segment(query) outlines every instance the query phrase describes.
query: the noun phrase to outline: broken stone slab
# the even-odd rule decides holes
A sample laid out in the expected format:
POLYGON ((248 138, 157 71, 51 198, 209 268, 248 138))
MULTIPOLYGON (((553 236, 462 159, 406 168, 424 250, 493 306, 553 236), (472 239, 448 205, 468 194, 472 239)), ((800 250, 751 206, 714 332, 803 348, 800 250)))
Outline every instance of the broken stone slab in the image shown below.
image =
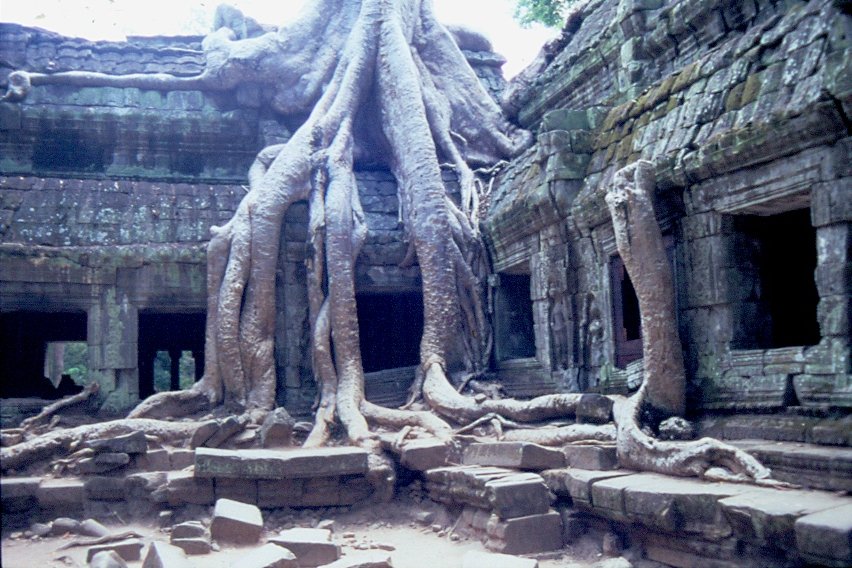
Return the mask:
POLYGON ((77 527, 77 532, 82 535, 99 538, 113 534, 110 530, 98 521, 90 518, 79 523, 77 527))
POLYGON ((618 464, 617 451, 614 445, 609 446, 595 445, 566 445, 563 449, 564 456, 569 467, 587 470, 608 471, 618 469, 618 464))
POLYGON ((81 479, 73 478, 57 478, 55 479, 45 479, 39 487, 36 493, 37 500, 42 509, 65 512, 69 509, 76 509, 81 508, 85 500, 85 490, 84 483, 81 479))
POLYGON ((529 558, 523 558, 511 555, 495 553, 490 553, 478 551, 469 551, 464 556, 462 562, 462 568, 538 568, 539 565, 537 560, 529 558))
POLYGON ((267 415, 260 429, 260 435, 261 445, 263 448, 284 447, 292 446, 292 435, 295 422, 286 409, 282 407, 278 407, 267 415))
POLYGON ((847 504, 840 507, 804 516, 798 519, 794 524, 796 546, 800 554, 806 561, 825 566, 840 567, 852 566, 852 504, 847 504))
POLYGON ((78 520, 65 517, 59 517, 52 522, 51 529, 52 527, 51 534, 55 536, 59 536, 70 533, 74 534, 79 533, 81 523, 78 520))
POLYGON ((830 509, 835 509, 845 504, 852 504, 852 499, 843 499, 834 494, 810 491, 780 490, 756 490, 720 500, 720 505, 737 537, 747 542, 769 547, 782 547, 795 540, 794 524, 798 518, 830 509))
POLYGON ((215 420, 209 420, 209 421, 202 423, 193 433, 190 439, 190 447, 194 449, 204 445, 219 429, 219 423, 215 420))
POLYGON ((371 551, 366 551, 349 554, 329 564, 324 565, 320 568, 393 568, 390 552, 378 550, 371 551))
POLYGON ((300 568, 311 568, 333 562, 340 557, 340 546, 332 542, 331 531, 326 529, 312 528, 294 528, 280 532, 277 536, 270 538, 269 542, 283 547, 291 551, 297 557, 300 568))
POLYGON ((130 461, 130 455, 126 453, 103 452, 94 456, 95 457, 81 459, 78 464, 78 469, 81 474, 96 474, 108 472, 128 465, 130 461))
POLYGON ((105 550, 97 553, 92 556, 89 562, 89 568, 127 568, 128 566, 124 559, 119 554, 113 550, 105 550))
POLYGON ((200 521, 189 521, 173 526, 171 533, 171 539, 180 538, 194 538, 207 536, 207 529, 200 521))
POLYGON ((496 515, 492 515, 487 524, 486 530, 487 538, 485 545, 489 550, 509 554, 527 554, 545 552, 561 549, 564 544, 562 537, 562 524, 561 515, 554 510, 547 513, 507 519, 500 518, 496 515))
POLYGON ((591 510, 591 489, 596 482, 603 480, 625 476, 634 475, 635 472, 625 470, 609 471, 600 471, 565 468, 563 469, 547 470, 541 473, 548 488, 558 497, 570 497, 576 507, 586 510, 591 510))
POLYGON ((217 429, 210 438, 205 441, 203 445, 207 447, 214 448, 220 447, 232 437, 243 430, 247 423, 246 419, 242 417, 230 416, 219 422, 217 429))
POLYGON ((474 443, 465 448, 463 455, 463 464, 468 465, 494 466, 537 471, 562 467, 566 466, 564 455, 558 450, 527 442, 490 442, 486 443, 474 443))
POLYGON ((175 546, 161 542, 154 542, 151 543, 141 568, 191 568, 192 565, 183 550, 175 546))
POLYGON ((212 547, 211 542, 206 538, 202 537, 192 537, 188 538, 171 538, 171 544, 183 550, 188 555, 202 555, 211 553, 212 547))
POLYGON ((323 477, 356 474, 366 474, 368 467, 368 452, 364 449, 352 447, 326 447, 328 448, 294 449, 281 451, 265 450, 225 450, 210 448, 197 448, 195 452, 195 476, 204 478, 282 479, 323 477))
POLYGON ((426 487, 430 497, 439 502, 465 504, 484 509, 491 510, 503 518, 511 518, 546 513, 549 508, 551 496, 541 476, 533 473, 487 466, 453 466, 426 471, 427 481, 426 487))
POLYGON ((274 544, 269 543, 258 548, 241 557, 231 564, 232 568, 299 568, 299 564, 294 554, 285 548, 274 544))
POLYGON ((262 513, 256 506, 227 499, 218 499, 215 504, 210 530, 212 538, 218 542, 238 545, 253 544, 259 540, 263 525, 262 513))
POLYGON ((400 456, 400 463, 407 468, 416 471, 423 471, 447 465, 449 453, 449 449, 447 445, 437 440, 429 439, 421 439, 419 440, 413 440, 404 444, 401 449, 400 456))
POLYGON ((98 453, 113 453, 136 454, 143 454, 147 452, 148 446, 145 434, 141 431, 136 431, 129 434, 115 437, 96 440, 87 443, 86 446, 98 453))
POLYGON ((122 541, 90 547, 87 552, 87 562, 91 562, 92 558, 101 551, 113 551, 126 561, 131 562, 141 560, 141 551, 144 545, 140 539, 129 539, 122 541))

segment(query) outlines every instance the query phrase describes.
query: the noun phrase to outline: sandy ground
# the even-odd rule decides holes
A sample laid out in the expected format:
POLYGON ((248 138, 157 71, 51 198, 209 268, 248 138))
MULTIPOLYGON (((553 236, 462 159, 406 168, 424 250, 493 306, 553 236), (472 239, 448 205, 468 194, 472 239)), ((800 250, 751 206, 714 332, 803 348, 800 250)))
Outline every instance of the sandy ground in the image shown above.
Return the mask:
MULTIPOLYGON (((276 512, 265 520, 265 530, 261 542, 283 529, 296 526, 309 527, 324 519, 333 520, 334 541, 342 545, 342 554, 350 554, 362 549, 375 548, 390 550, 394 568, 461 568, 464 555, 470 550, 485 551, 480 541, 451 532, 453 520, 438 506, 432 503, 401 502, 396 500, 390 504, 337 514, 333 511, 276 512), (430 524, 424 523, 417 515, 427 509, 435 514, 430 524)), ((7 568, 85 568, 87 547, 74 547, 62 550, 63 545, 79 537, 72 535, 42 538, 13 534, 2 539, 2 567, 7 568)), ((594 541, 585 540, 556 554, 537 555, 540 568, 629 568, 630 564, 621 558, 604 559, 594 541)), ((240 560, 250 548, 224 548, 211 554, 189 557, 196 568, 240 568, 240 560)), ((146 544, 154 540, 169 542, 168 530, 137 523, 110 527, 117 532, 133 530, 139 533, 146 544)), ((141 567, 142 561, 128 562, 131 568, 141 567)), ((201 518, 204 523, 210 518, 201 518)))

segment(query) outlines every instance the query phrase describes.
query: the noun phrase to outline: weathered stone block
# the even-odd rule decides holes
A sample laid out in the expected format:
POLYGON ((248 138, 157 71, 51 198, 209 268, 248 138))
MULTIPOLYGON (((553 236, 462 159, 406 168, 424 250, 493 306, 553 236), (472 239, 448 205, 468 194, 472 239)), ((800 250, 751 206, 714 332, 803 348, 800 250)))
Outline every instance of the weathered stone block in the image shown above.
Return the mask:
POLYGON ((36 496, 42 479, 33 477, 31 478, 6 478, 0 479, 0 499, 2 499, 3 510, 9 512, 24 512, 37 504, 37 500, 36 496))
POLYGON ((477 551, 469 551, 464 556, 462 562, 462 568, 538 568, 538 561, 530 558, 522 558, 512 555, 492 553, 488 553, 477 551))
POLYGON ((424 439, 404 443, 400 455, 400 462, 405 467, 417 471, 424 471, 440 467, 446 465, 449 453, 449 449, 446 444, 436 440, 424 439))
POLYGON ((173 527, 170 535, 172 539, 181 538, 189 538, 202 537, 206 535, 207 530, 201 522, 197 521, 186 521, 188 522, 181 523, 173 527))
POLYGON ((199 477, 262 479, 281 479, 367 473, 367 453, 364 449, 349 447, 329 447, 314 449, 294 449, 283 451, 257 450, 220 450, 212 448, 196 448, 195 474, 199 477))
POLYGON ((792 391, 791 378, 789 374, 780 374, 749 376, 741 376, 739 368, 734 371, 726 372, 721 376, 709 378, 702 383, 702 404, 704 408, 713 409, 780 408, 785 406, 790 397, 792 391))
POLYGON ((183 550, 188 555, 201 555, 208 554, 212 551, 212 546, 210 542, 207 538, 199 537, 193 537, 189 538, 171 538, 171 544, 183 550))
POLYGON ((568 466, 574 468, 588 470, 613 470, 618 469, 618 461, 616 447, 612 446, 580 445, 568 445, 563 448, 563 452, 568 466))
POLYGON ((232 564, 232 568, 299 568, 299 565, 294 554, 285 548, 270 543, 253 550, 240 558, 240 559, 232 564))
POLYGON ((91 518, 81 521, 78 528, 78 532, 82 535, 99 538, 107 536, 111 534, 111 530, 96 520, 91 518))
POLYGON ((511 554, 525 554, 557 550, 563 547, 561 516, 555 510, 547 513, 508 519, 502 519, 495 515, 490 518, 486 529, 487 535, 486 547, 494 551, 511 554))
POLYGON ((579 110, 557 109, 545 113, 542 119, 541 128, 541 132, 545 132, 557 130, 569 131, 574 130, 585 130, 589 129, 589 119, 585 110, 579 110))
POLYGON ((295 422, 285 408, 279 407, 268 414, 261 427, 260 434, 262 448, 281 447, 292 446, 292 435, 295 422))
POLYGON ((299 568, 311 568, 331 563, 340 558, 340 546, 332 542, 331 531, 326 529, 295 528, 283 531, 276 536, 269 539, 269 542, 283 547, 291 551, 297 557, 299 568))
POLYGON ((169 472, 166 490, 167 501, 170 506, 178 506, 186 504, 211 505, 215 502, 215 497, 213 480, 198 478, 191 472, 183 471, 169 472))
POLYGON ((795 524, 796 546, 801 556, 806 560, 820 565, 840 567, 852 565, 852 505, 848 504, 840 507, 805 516, 797 520, 795 524))
POLYGON ((104 551, 114 551, 124 560, 130 562, 141 560, 141 551, 144 545, 140 539, 132 539, 123 541, 90 547, 87 553, 87 562, 91 561, 93 556, 99 552, 104 551))
POLYGON ((85 458, 80 461, 78 467, 79 472, 83 474, 96 474, 111 471, 126 466, 130 461, 130 456, 125 453, 104 452, 96 455, 92 458, 85 458))
POLYGON ((123 501, 126 496, 126 492, 125 479, 118 477, 92 477, 85 480, 84 485, 85 494, 88 499, 106 501, 123 501))
POLYGON ((89 563, 89 568, 127 568, 127 564, 121 556, 113 550, 102 550, 93 555, 89 563))
POLYGON ((540 470, 558 468, 565 466, 565 459, 560 451, 528 442, 491 442, 487 443, 474 443, 465 448, 462 461, 466 465, 473 465, 494 466, 530 470, 540 470))
POLYGON ((142 568, 191 568, 192 565, 183 550, 177 547, 164 543, 155 541, 151 543, 142 565, 142 568))
POLYGON ((212 538, 218 542, 241 545, 257 543, 263 527, 263 522, 261 512, 256 506, 227 499, 217 499, 210 528, 212 538))
POLYGON ((818 375, 802 374, 793 378, 793 382, 798 399, 803 406, 826 407, 836 406, 841 407, 852 407, 852 375, 845 373, 830 375, 818 375))
POLYGON ((842 505, 844 501, 832 494, 808 491, 763 491, 755 490, 723 499, 719 502, 737 537, 752 543, 768 547, 783 547, 795 540, 794 524, 798 518, 829 509, 834 509, 842 505))
POLYGON ((257 480, 257 503, 259 507, 268 508, 295 506, 300 504, 304 490, 304 479, 286 479, 282 480, 257 480))
POLYGON ((219 478, 213 480, 216 499, 229 499, 245 503, 257 504, 257 481, 250 479, 219 478))

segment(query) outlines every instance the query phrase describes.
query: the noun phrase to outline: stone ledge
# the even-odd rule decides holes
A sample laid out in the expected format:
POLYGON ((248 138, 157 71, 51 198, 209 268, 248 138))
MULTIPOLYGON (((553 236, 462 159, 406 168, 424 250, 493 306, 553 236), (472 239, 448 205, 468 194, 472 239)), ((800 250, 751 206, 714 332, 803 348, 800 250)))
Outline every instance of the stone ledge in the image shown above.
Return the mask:
POLYGON ((366 474, 368 470, 368 454, 366 450, 352 447, 329 447, 331 448, 279 450, 225 450, 209 448, 197 448, 195 452, 195 476, 202 478, 269 479, 288 479, 338 476, 356 474, 366 474))

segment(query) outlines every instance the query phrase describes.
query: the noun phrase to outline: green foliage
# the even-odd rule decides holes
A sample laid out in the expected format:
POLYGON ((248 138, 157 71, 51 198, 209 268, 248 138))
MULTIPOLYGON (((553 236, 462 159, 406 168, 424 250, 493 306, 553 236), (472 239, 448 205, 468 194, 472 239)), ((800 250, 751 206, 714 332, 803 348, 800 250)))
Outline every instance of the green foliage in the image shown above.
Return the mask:
POLYGON ((561 28, 564 25, 566 8, 576 0, 516 0, 517 3, 515 8, 514 17, 523 27, 528 27, 534 23, 540 23, 549 27, 561 28))
MULTIPOLYGON (((154 361, 154 388, 155 392, 163 392, 171 390, 171 360, 168 351, 157 351, 154 361)), ((183 351, 179 361, 179 385, 181 390, 189 388, 195 383, 195 361, 190 351, 183 351)))
POLYGON ((64 362, 64 373, 70 375, 72 380, 79 385, 86 385, 88 376, 88 347, 86 342, 69 342, 65 344, 63 360, 64 362))

